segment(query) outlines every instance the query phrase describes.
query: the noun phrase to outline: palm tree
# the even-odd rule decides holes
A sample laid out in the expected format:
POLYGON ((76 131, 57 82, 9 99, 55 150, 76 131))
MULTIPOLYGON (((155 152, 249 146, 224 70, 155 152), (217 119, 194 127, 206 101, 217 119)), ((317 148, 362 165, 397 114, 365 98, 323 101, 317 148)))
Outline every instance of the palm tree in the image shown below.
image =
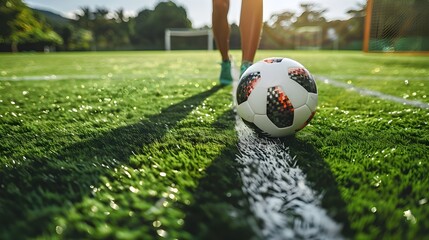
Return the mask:
POLYGON ((126 19, 125 15, 124 10, 123 8, 119 8, 119 9, 115 11, 115 17, 114 17, 117 23, 122 23, 126 22, 127 19, 126 19))
POLYGON ((109 15, 109 10, 105 8, 101 7, 103 8, 97 8, 95 12, 94 11, 95 19, 100 20, 100 19, 102 20, 106 20, 107 18, 108 13, 109 15))
POLYGON ((91 23, 94 18, 94 16, 89 7, 81 7, 80 9, 81 13, 80 14, 78 13, 75 14, 77 21, 78 26, 79 26, 88 30, 92 30, 92 25, 91 23))

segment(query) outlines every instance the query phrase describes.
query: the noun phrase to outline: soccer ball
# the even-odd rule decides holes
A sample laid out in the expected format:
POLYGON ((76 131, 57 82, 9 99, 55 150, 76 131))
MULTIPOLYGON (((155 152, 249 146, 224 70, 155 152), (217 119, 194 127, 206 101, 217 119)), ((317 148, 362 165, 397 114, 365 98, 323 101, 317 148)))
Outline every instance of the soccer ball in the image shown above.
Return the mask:
POLYGON ((318 100, 318 95, 315 80, 308 70, 301 64, 289 58, 267 58, 252 65, 244 72, 237 86, 236 99, 238 104, 237 109, 238 114, 247 125, 260 133, 273 137, 281 137, 293 134, 303 128, 308 124, 315 114, 318 100))

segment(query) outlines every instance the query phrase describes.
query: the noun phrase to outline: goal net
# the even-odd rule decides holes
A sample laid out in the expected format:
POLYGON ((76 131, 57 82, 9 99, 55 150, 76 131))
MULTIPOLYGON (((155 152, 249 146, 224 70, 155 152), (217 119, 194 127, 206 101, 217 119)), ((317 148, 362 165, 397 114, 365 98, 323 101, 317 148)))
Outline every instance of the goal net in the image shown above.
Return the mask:
POLYGON ((176 44, 173 45, 179 49, 193 49, 206 48, 209 50, 213 50, 213 34, 211 29, 165 29, 165 50, 169 51, 172 50, 172 38, 176 44))
POLYGON ((363 50, 366 52, 420 52, 429 53, 429 0, 368 0, 364 37, 364 43, 363 50))
POLYGON ((306 27, 301 27, 296 30, 295 37, 295 48, 301 50, 317 50, 321 49, 322 43, 322 27, 318 26, 304 26, 306 27))

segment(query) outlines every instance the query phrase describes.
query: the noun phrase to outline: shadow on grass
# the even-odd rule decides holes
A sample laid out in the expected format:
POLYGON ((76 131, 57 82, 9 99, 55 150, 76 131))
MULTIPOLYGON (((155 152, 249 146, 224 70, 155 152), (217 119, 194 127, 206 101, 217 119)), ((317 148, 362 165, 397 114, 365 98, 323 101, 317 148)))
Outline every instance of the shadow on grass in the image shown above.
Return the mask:
POLYGON ((217 86, 163 109, 161 113, 135 124, 118 128, 87 141, 78 143, 64 149, 57 153, 47 153, 45 157, 34 159, 28 156, 27 163, 11 169, 4 168, 0 170, 0 239, 23 239, 34 238, 46 231, 46 227, 53 221, 52 217, 65 211, 74 204, 90 194, 90 185, 96 185, 100 183, 100 177, 108 175, 114 167, 123 164, 128 164, 130 156, 141 149, 143 145, 149 144, 165 135, 169 129, 187 116, 192 110, 203 102, 208 97, 218 91, 221 87, 217 86))
MULTIPOLYGON (((184 209, 186 214, 185 225, 185 230, 192 234, 195 239, 254 239, 255 233, 252 229, 252 225, 256 224, 253 215, 250 211, 248 200, 242 190, 242 182, 238 172, 239 164, 235 159, 238 152, 237 146, 237 142, 230 142, 222 152, 211 164, 206 170, 206 174, 204 178, 200 179, 198 187, 192 193, 194 199, 193 204, 184 209)), ((235 125, 235 115, 232 110, 222 115, 215 124, 220 124, 224 127, 217 126, 213 126, 219 129, 233 129, 235 125)))
POLYGON ((293 136, 282 139, 282 142, 289 147, 291 156, 296 156, 297 164, 306 175, 306 179, 312 188, 313 189, 323 196, 321 203, 323 208, 327 210, 329 215, 338 223, 342 225, 342 234, 348 238, 352 238, 354 234, 351 229, 348 215, 345 203, 338 188, 338 185, 329 166, 321 156, 319 152, 312 145, 293 136))
MULTIPOLYGON (((198 239, 255 239, 258 235, 254 229, 258 229, 258 221, 250 210, 249 203, 247 197, 242 190, 242 181, 238 171, 240 164, 235 160, 238 152, 236 141, 228 145, 217 159, 213 161, 211 165, 206 171, 206 176, 199 181, 199 186, 193 193, 194 203, 185 209, 186 214, 185 229, 198 239)), ((321 203, 323 208, 327 210, 329 216, 333 218, 336 222, 342 225, 342 233, 345 238, 353 238, 354 234, 350 227, 349 219, 346 208, 346 204, 342 198, 334 177, 328 165, 312 145, 294 137, 281 139, 283 143, 288 146, 291 152, 291 156, 296 156, 297 164, 303 171, 306 175, 306 179, 311 188, 314 189, 323 196, 321 203)), ((233 112, 231 116, 230 124, 235 124, 233 112)), ((234 126, 226 126, 229 128, 234 126)))

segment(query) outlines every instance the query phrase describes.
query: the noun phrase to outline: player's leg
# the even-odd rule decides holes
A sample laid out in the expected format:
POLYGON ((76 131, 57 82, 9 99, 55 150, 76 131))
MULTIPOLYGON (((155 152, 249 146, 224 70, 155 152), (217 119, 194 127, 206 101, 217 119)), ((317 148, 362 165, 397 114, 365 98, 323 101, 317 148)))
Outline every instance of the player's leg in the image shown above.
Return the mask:
POLYGON ((213 5, 212 16, 212 28, 216 44, 221 54, 223 62, 224 61, 229 59, 228 53, 229 51, 230 26, 228 22, 227 17, 229 9, 229 0, 212 0, 213 5))
POLYGON ((242 0, 241 12, 240 23, 241 43, 242 51, 242 57, 241 74, 253 63, 255 56, 257 48, 258 50, 259 45, 262 27, 263 17, 263 0, 242 0))
POLYGON ((232 83, 231 67, 231 63, 229 57, 229 48, 230 30, 230 26, 227 17, 229 9, 229 0, 212 0, 213 7, 212 14, 212 28, 216 44, 221 54, 222 60, 220 78, 220 83, 226 85, 232 83))

